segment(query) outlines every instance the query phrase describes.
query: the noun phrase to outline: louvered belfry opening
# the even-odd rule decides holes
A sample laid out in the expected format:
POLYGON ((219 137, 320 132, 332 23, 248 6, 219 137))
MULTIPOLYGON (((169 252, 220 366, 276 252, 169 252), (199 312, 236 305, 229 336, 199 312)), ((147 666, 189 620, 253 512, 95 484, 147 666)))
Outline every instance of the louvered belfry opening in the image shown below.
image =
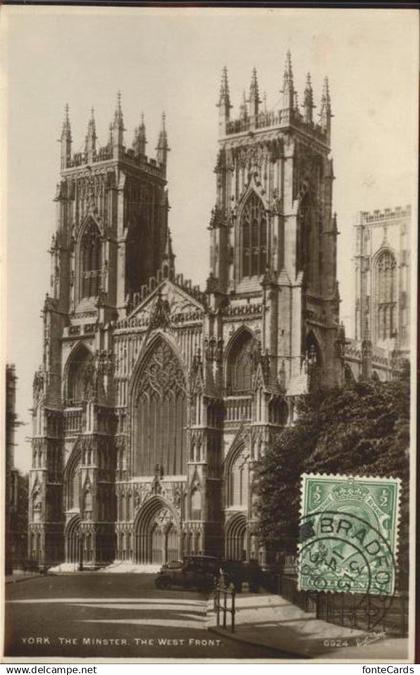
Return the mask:
POLYGON ((169 344, 163 339, 158 339, 142 366, 138 374, 134 403, 134 470, 136 475, 153 475, 159 466, 159 472, 165 475, 183 475, 186 471, 186 421, 187 403, 185 377, 179 359, 169 344))

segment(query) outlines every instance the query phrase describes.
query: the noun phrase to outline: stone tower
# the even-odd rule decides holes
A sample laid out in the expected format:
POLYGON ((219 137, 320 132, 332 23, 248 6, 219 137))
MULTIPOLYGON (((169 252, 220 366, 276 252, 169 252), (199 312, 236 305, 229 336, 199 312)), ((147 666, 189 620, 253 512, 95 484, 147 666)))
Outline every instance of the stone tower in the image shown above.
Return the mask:
POLYGON ((119 422, 114 411, 113 358, 111 322, 125 317, 134 297, 149 278, 163 269, 168 276, 174 272, 167 221, 166 161, 169 148, 163 117, 156 158, 146 157, 146 133, 143 117, 135 132, 131 148, 124 145, 124 125, 120 93, 117 102, 106 145, 98 147, 93 109, 89 119, 83 152, 73 153, 69 114, 67 106, 61 136, 61 174, 55 199, 57 206, 56 230, 51 243, 51 288, 43 307, 44 341, 43 362, 34 379, 33 438, 33 459, 30 482, 30 509, 29 556, 47 564, 63 558, 63 530, 77 513, 77 528, 83 535, 83 550, 73 553, 73 557, 88 560, 93 556, 106 558, 114 548, 115 489, 115 453, 113 435, 119 422), (71 494, 65 487, 66 476, 77 470, 71 494))
POLYGON ((371 341, 373 349, 382 350, 383 354, 397 350, 401 356, 407 357, 410 349, 410 249, 411 206, 402 207, 359 213, 355 227, 355 276, 356 280, 355 299, 355 339, 362 342, 371 341))
POLYGON ((298 106, 290 54, 288 52, 284 71, 281 108, 269 112, 261 104, 256 69, 252 74, 248 97, 244 97, 238 117, 232 119, 227 70, 223 72, 219 101, 219 149, 216 168, 217 197, 211 220, 211 269, 220 293, 239 298, 246 304, 256 297, 264 298, 265 309, 262 341, 271 356, 271 369, 274 377, 281 375, 283 384, 290 395, 306 391, 308 373, 312 383, 317 382, 329 387, 341 382, 341 345, 338 333, 339 299, 336 270, 337 222, 332 210, 333 161, 330 157, 331 122, 332 114, 328 82, 325 78, 320 107, 319 123, 313 119, 314 102, 310 74, 307 77, 302 106, 298 106))
POLYGON ((264 557, 256 515, 255 464, 295 415, 295 399, 317 386, 331 387, 341 383, 343 364, 343 334, 338 323, 339 299, 336 276, 337 224, 332 212, 331 105, 327 81, 324 85, 318 124, 313 119, 313 92, 309 75, 306 81, 302 112, 298 107, 290 53, 284 71, 281 109, 268 112, 261 104, 256 70, 236 120, 232 118, 227 71, 223 72, 219 101, 219 144, 216 167, 216 202, 210 218, 210 274, 204 292, 175 272, 171 239, 167 224, 166 165, 169 150, 164 116, 154 159, 145 157, 146 131, 142 118, 136 130, 132 149, 125 149, 123 117, 119 98, 106 147, 98 148, 93 113, 89 120, 84 153, 72 154, 70 125, 67 112, 62 132, 61 179, 57 194, 57 230, 52 243, 52 290, 44 305, 44 360, 34 379, 34 431, 30 502, 29 554, 41 563, 62 560, 94 567, 116 560, 158 565, 188 554, 206 553, 240 560, 264 557))

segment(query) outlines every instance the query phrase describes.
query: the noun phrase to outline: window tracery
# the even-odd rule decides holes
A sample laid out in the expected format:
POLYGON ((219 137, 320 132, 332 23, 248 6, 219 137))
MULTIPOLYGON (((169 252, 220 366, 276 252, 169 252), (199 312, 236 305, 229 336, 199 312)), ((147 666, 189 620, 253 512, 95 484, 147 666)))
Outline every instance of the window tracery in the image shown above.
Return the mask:
POLYGON ((375 270, 376 306, 376 326, 377 336, 379 340, 385 340, 394 336, 397 329, 397 288, 396 265, 396 260, 391 251, 387 250, 381 253, 376 262, 375 270))
POLYGON ((186 469, 186 394, 184 374, 177 356, 165 340, 159 340, 146 362, 138 377, 138 386, 135 399, 137 423, 135 427, 136 471, 139 475, 152 475, 156 466, 159 465, 164 474, 171 475, 184 474, 186 469))
POLYGON ((246 202, 241 215, 240 224, 241 252, 241 277, 246 277, 263 274, 267 264, 267 221, 263 204, 261 200, 254 191, 252 192, 246 202))
POLYGON ((228 475, 228 492, 227 496, 228 506, 248 506, 249 482, 249 471, 248 458, 244 448, 236 455, 230 465, 228 475))
POLYGON ((81 266, 80 293, 80 298, 94 297, 98 295, 101 288, 101 274, 102 270, 101 249, 101 240, 99 231, 95 223, 91 220, 85 230, 82 237, 80 246, 81 266))

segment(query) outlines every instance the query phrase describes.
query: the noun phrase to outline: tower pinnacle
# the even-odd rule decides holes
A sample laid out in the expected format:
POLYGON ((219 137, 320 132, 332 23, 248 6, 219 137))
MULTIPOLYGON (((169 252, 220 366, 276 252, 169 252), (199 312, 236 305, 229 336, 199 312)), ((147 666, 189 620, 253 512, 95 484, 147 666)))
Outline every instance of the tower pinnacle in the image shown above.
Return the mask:
POLYGON ((240 119, 246 119, 248 116, 248 111, 246 95, 245 91, 244 89, 242 98, 242 102, 239 109, 240 115, 240 119))
POLYGON ((328 78, 325 77, 323 86, 323 90, 321 99, 320 114, 320 121, 322 129, 326 132, 328 140, 330 139, 331 125, 332 112, 331 111, 331 103, 328 78))
POLYGON ((228 73, 226 65, 222 72, 222 76, 220 90, 218 106, 220 107, 224 106, 225 110, 229 110, 231 108, 230 99, 228 79, 228 73))
POLYGON ((118 155, 119 149, 122 149, 123 145, 123 135, 125 130, 124 125, 122 109, 121 102, 121 93, 122 92, 118 91, 117 96, 117 102, 115 111, 114 116, 114 120, 112 126, 112 139, 114 151, 114 155, 118 155))
POLYGON ((220 88, 219 99, 217 106, 219 109, 219 134, 224 135, 226 131, 226 123, 230 117, 230 111, 231 107, 229 90, 228 77, 228 73, 225 65, 222 72, 222 76, 220 88))
POLYGON ((283 81, 283 87, 282 91, 283 95, 283 110, 287 110, 291 111, 294 107, 295 98, 294 94, 293 73, 292 66, 291 53, 289 49, 287 52, 284 72, 283 81))
POLYGON ((161 130, 159 134, 158 143, 156 148, 157 152, 157 162, 161 165, 166 167, 167 161, 167 154, 170 149, 168 144, 166 128, 166 115, 164 111, 162 114, 162 121, 161 130))
POLYGON ((304 101, 303 105, 304 111, 304 120, 307 124, 311 124, 313 121, 313 111, 314 107, 313 98, 313 93, 310 73, 307 74, 306 84, 304 92, 304 101))
POLYGON ((175 256, 173 252, 172 243, 171 233, 169 227, 167 227, 166 234, 165 248, 163 253, 161 269, 165 278, 173 279, 175 275, 175 256))
POLYGON ((69 107, 68 102, 65 106, 65 112, 60 142, 61 142, 61 168, 65 169, 71 156, 71 144, 72 142, 71 129, 69 117, 69 107))
POLYGON ((146 133, 144 121, 144 116, 142 112, 141 117, 141 121, 140 126, 136 127, 135 132, 133 144, 133 148, 135 152, 136 156, 144 156, 146 153, 146 144, 147 142, 146 137, 146 133))
POLYGON ((88 161, 91 162, 96 151, 96 139, 97 141, 96 128, 94 114, 94 110, 92 106, 91 112, 91 116, 88 123, 88 128, 85 141, 85 152, 88 158, 88 161))
POLYGON ((258 117, 259 105, 261 101, 259 97, 259 92, 256 68, 254 66, 251 79, 249 99, 249 115, 254 118, 258 117))

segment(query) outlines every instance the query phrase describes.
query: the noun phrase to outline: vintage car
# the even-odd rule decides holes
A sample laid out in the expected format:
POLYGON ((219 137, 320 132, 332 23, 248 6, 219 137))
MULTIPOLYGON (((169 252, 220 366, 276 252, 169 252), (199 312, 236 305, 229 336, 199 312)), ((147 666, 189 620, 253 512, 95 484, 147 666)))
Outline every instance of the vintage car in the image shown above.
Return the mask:
POLYGON ((211 591, 219 582, 228 585, 233 584, 236 592, 241 592, 244 584, 248 585, 249 591, 258 592, 263 583, 263 571, 256 561, 252 560, 248 562, 233 560, 221 560, 216 557, 200 555, 185 556, 184 561, 172 561, 164 564, 155 580, 156 588, 165 589, 172 587, 189 588, 196 588, 206 591, 211 591))
POLYGON ((217 579, 220 566, 220 560, 215 557, 200 555, 191 555, 185 557, 183 561, 172 561, 163 565, 155 580, 155 586, 160 589, 167 589, 174 586, 184 588, 197 588, 204 591, 209 591, 213 589, 217 579))
POLYGON ((221 565, 225 578, 231 583, 233 583, 236 592, 241 592, 244 584, 247 584, 250 592, 258 592, 263 583, 263 571, 259 565, 255 560, 246 561, 230 560, 224 560, 221 565))

